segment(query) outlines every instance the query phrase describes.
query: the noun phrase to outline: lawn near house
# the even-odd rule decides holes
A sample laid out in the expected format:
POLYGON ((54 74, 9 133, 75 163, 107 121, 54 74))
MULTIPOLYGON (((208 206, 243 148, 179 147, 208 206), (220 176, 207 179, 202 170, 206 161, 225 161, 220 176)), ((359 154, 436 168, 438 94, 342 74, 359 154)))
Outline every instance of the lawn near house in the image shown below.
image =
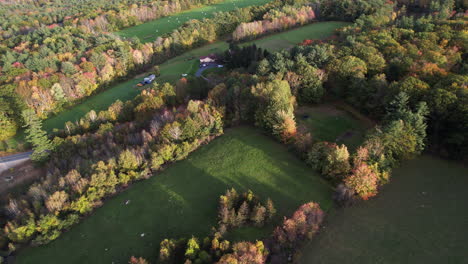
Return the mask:
POLYGON ((216 12, 226 12, 234 10, 237 8, 242 8, 255 5, 264 5, 272 0, 227 0, 216 4, 206 6, 185 11, 166 17, 151 21, 132 27, 124 29, 114 33, 122 37, 128 38, 137 37, 143 43, 155 41, 158 37, 171 32, 190 20, 195 19, 200 20, 213 17, 216 12))
POLYGON ((467 263, 468 257, 468 213, 466 201, 466 186, 468 186, 468 168, 456 163, 429 156, 423 156, 414 160, 403 163, 401 167, 394 170, 390 183, 384 187, 376 198, 360 203, 356 206, 335 211, 329 215, 325 229, 304 248, 301 264, 332 264, 339 263, 360 264, 427 263, 434 264, 445 263, 456 264, 467 263))
POLYGON ((264 199, 270 197, 279 211, 271 224, 261 229, 253 228, 244 228, 230 233, 227 237, 234 240, 254 240, 270 235, 274 227, 282 221, 283 217, 292 214, 301 204, 311 201, 316 201, 326 210, 330 209, 332 204, 331 198, 332 188, 301 161, 288 152, 284 146, 261 134, 255 129, 247 126, 227 130, 224 135, 190 155, 186 160, 170 165, 167 169, 148 180, 137 183, 124 192, 108 200, 89 217, 53 242, 44 246, 27 249, 19 253, 16 264, 37 263, 127 263, 131 255, 140 256, 153 260, 157 257, 159 250, 159 242, 165 238, 172 238, 207 235, 216 223, 218 199, 228 188, 235 187, 240 193, 249 189, 264 199))
MULTIPOLYGON (((62 129, 67 121, 73 122, 78 120, 91 110, 98 112, 106 109, 117 100, 125 101, 134 98, 140 91, 134 88, 136 84, 142 80, 144 73, 136 78, 117 84, 97 94, 90 97, 85 101, 48 119, 43 122, 44 129, 50 132, 55 128, 62 129)), ((256 44, 260 47, 269 49, 271 51, 277 51, 288 47, 292 47, 304 39, 322 39, 332 35, 336 29, 350 24, 343 22, 319 22, 288 31, 267 36, 260 39, 245 43, 242 45, 256 44)), ((198 68, 199 64, 199 57, 213 53, 224 52, 228 47, 228 43, 219 41, 187 52, 160 65, 161 76, 155 80, 160 83, 167 82, 174 82, 180 78, 182 74, 194 75, 198 68)))

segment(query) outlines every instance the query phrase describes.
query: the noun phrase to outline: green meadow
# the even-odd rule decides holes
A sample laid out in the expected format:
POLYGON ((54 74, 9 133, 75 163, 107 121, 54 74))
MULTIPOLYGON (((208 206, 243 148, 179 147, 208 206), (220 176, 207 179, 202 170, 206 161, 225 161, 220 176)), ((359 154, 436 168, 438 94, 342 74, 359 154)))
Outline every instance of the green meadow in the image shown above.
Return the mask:
POLYGON ((468 212, 466 202, 466 186, 468 186, 468 169, 459 163, 452 162, 429 156, 423 156, 413 160, 405 162, 400 167, 394 170, 390 183, 383 187, 378 196, 368 201, 362 202, 352 207, 334 211, 329 215, 325 229, 304 249, 301 264, 317 263, 322 264, 347 263, 353 264, 434 263, 467 263, 468 257, 467 247, 468 243, 468 212))

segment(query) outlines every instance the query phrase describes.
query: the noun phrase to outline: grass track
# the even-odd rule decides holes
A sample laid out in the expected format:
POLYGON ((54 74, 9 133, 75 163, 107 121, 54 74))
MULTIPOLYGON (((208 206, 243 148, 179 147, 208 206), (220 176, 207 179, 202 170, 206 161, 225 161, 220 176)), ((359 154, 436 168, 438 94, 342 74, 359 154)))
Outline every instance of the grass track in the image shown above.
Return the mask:
POLYGON ((299 160, 290 154, 285 147, 262 135, 254 128, 242 127, 228 130, 226 134, 193 153, 185 160, 172 165, 161 173, 148 180, 137 183, 121 194, 106 201, 104 206, 55 241, 45 246, 27 249, 19 254, 16 264, 57 263, 126 263, 131 255, 147 257, 154 260, 157 254, 159 242, 165 238, 188 237, 192 235, 207 235, 216 221, 218 197, 228 188, 234 187, 239 191, 250 189, 263 198, 271 197, 279 211, 272 224, 262 229, 245 228, 232 233, 229 237, 235 239, 257 239, 270 234, 274 225, 279 223, 284 215, 289 215, 300 205, 309 201, 318 201, 325 210, 331 207, 331 187, 299 160), (124 205, 127 200, 131 201, 129 205, 124 205), (140 233, 145 233, 145 237, 140 237, 140 233))
MULTIPOLYGON (((125 101, 133 98, 140 92, 133 88, 141 79, 141 76, 118 84, 100 93, 90 97, 84 102, 44 121, 43 126, 48 132, 55 128, 63 128, 65 122, 69 121, 73 122, 78 120, 91 110, 99 111, 107 109, 111 104, 117 100, 125 101)), ((274 51, 292 47, 304 39, 323 39, 333 34, 334 30, 349 24, 344 22, 319 22, 288 31, 267 36, 257 40, 249 42, 243 45, 255 43, 259 46, 274 51)), ((194 73, 198 64, 198 57, 212 53, 221 52, 228 48, 227 42, 217 42, 192 50, 170 60, 160 65, 161 76, 157 82, 173 82, 179 79, 183 73, 194 73), (195 59, 188 61, 188 59, 194 57, 195 59)))
POLYGON ((226 12, 234 10, 237 8, 241 8, 256 5, 264 5, 272 0, 227 0, 220 3, 193 9, 182 12, 166 17, 147 22, 136 26, 124 29, 114 33, 120 36, 128 38, 135 37, 139 38, 143 43, 155 41, 158 37, 171 32, 192 19, 202 20, 204 18, 211 18, 217 12, 226 12))
POLYGON ((424 156, 405 163, 399 168, 395 169, 390 183, 384 187, 378 197, 349 208, 332 213, 329 217, 326 229, 317 236, 304 250, 302 264, 316 263, 321 264, 348 263, 353 264, 433 263, 437 264, 442 263, 459 264, 468 262, 468 236, 468 212, 466 202, 466 186, 468 186, 468 169, 463 167, 459 164, 428 156, 424 156))

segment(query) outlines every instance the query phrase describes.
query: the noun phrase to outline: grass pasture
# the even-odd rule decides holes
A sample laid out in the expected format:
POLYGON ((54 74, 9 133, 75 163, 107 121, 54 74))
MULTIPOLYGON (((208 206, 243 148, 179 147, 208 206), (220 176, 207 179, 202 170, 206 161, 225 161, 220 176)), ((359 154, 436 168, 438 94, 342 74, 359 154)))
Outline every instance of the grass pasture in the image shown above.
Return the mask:
POLYGON ((311 133, 313 138, 320 141, 336 142, 338 144, 345 144, 350 150, 354 150, 364 139, 365 133, 368 128, 370 128, 368 122, 360 120, 350 113, 337 107, 333 104, 321 104, 323 105, 311 106, 301 106, 296 111, 296 119, 300 125, 307 127, 311 133))
POLYGON ((53 242, 44 246, 26 249, 19 253, 16 264, 37 263, 127 263, 131 255, 146 257, 154 260, 158 254, 159 242, 165 238, 172 238, 207 235, 216 222, 218 198, 227 189, 233 187, 242 192, 250 189, 264 199, 270 196, 279 212, 271 224, 261 229, 251 228, 243 228, 231 233, 228 237, 234 240, 253 240, 269 235, 272 231, 274 226, 281 222, 283 216, 289 215, 303 203, 311 201, 319 202, 325 210, 331 208, 331 187, 301 161, 290 154, 284 146, 261 134, 256 129, 248 127, 240 127, 229 130, 221 137, 193 153, 186 159, 170 166, 150 179, 135 184, 122 193, 108 200, 89 217, 53 242), (128 199, 130 204, 124 205, 128 199))
MULTIPOLYGON (((142 78, 141 76, 113 86, 104 91, 90 97, 85 101, 48 119, 43 122, 43 126, 48 132, 55 128, 62 129, 66 121, 74 122, 78 120, 91 110, 99 111, 107 109, 111 104, 117 100, 125 101, 134 98, 140 91, 134 87, 142 78)), ((348 24, 344 22, 319 22, 288 31, 267 36, 260 39, 243 44, 247 45, 255 43, 260 47, 269 49, 271 51, 277 51, 286 48, 291 47, 305 39, 321 39, 330 36, 335 30, 348 24)), ((192 75, 197 71, 199 63, 199 57, 205 55, 222 52, 228 48, 228 43, 219 41, 187 52, 160 65, 161 76, 157 78, 157 82, 174 82, 180 78, 182 74, 187 74, 192 75)))
POLYGON ((383 188, 377 197, 352 207, 330 213, 325 229, 316 237, 303 250, 302 264, 316 263, 320 264, 337 263, 362 264, 423 263, 434 264, 445 263, 456 264, 467 263, 468 257, 468 239, 466 235, 468 231, 468 212, 466 208, 466 186, 468 186, 468 169, 459 164, 428 156, 423 156, 414 160, 406 162, 399 168, 394 170, 391 182, 383 188))
POLYGON ((142 43, 155 41, 158 37, 171 32, 189 21, 194 19, 201 20, 205 18, 211 18, 217 12, 226 12, 234 10, 237 8, 243 8, 249 6, 266 4, 272 0, 227 0, 213 5, 209 5, 189 10, 158 19, 141 24, 136 26, 124 29, 114 33, 122 37, 129 38, 136 37, 140 39, 142 43))

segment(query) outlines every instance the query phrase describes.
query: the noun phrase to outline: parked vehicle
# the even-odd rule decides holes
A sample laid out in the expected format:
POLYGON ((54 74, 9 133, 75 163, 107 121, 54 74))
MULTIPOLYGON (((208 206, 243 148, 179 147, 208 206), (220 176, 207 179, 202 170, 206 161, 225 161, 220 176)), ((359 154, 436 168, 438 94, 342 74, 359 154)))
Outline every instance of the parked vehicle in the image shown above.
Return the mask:
POLYGON ((143 79, 143 81, 142 81, 137 85, 139 86, 143 86, 149 84, 150 84, 155 80, 156 76, 157 75, 152 74, 148 76, 143 79))

